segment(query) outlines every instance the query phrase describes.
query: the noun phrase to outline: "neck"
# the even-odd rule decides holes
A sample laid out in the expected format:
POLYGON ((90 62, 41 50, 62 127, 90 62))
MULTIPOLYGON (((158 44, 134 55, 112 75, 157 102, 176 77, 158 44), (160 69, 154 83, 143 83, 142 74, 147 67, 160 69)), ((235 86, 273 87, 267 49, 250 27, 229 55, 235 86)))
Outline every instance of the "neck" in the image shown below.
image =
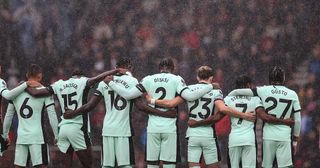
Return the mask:
POLYGON ((161 73, 172 73, 168 70, 160 70, 161 73))
POLYGON ((206 83, 210 84, 211 82, 207 80, 199 80, 199 83, 206 83))

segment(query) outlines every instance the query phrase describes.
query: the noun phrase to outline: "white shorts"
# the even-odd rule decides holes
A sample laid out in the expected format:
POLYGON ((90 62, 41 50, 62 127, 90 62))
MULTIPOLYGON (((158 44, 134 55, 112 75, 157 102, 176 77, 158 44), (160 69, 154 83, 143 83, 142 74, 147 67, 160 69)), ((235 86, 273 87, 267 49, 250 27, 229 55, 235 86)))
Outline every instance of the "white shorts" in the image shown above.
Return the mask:
POLYGON ((48 165, 49 161, 49 154, 48 145, 46 144, 16 144, 15 155, 15 159, 14 164, 18 166, 25 167, 26 167, 27 162, 28 158, 28 154, 30 153, 30 155, 32 163, 33 166, 44 165, 48 165))

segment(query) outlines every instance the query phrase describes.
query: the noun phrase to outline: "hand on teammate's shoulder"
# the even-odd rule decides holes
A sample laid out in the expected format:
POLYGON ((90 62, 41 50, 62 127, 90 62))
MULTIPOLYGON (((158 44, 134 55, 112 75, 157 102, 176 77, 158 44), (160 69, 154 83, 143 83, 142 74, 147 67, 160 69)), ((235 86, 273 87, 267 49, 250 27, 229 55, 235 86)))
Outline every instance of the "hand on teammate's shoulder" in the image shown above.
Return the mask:
POLYGON ((107 84, 109 84, 109 82, 113 80, 113 76, 111 75, 106 77, 105 77, 103 81, 107 84))
POLYGON ((218 84, 220 83, 213 82, 215 83, 211 83, 213 87, 213 89, 221 89, 220 85, 218 84))
POLYGON ((36 81, 32 80, 30 80, 26 81, 26 82, 29 88, 30 87, 34 87, 32 88, 42 86, 42 84, 36 81))

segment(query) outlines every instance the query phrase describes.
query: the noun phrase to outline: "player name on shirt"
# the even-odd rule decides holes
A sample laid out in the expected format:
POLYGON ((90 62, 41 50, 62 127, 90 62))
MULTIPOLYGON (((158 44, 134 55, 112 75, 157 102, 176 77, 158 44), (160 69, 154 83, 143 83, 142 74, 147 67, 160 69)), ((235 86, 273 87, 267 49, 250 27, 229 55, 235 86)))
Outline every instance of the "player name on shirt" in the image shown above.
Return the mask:
POLYGON ((115 79, 114 82, 117 83, 122 84, 126 89, 130 87, 128 83, 127 82, 123 80, 118 78, 119 79, 115 79))
POLYGON ((155 78, 154 81, 155 83, 160 82, 164 82, 166 83, 170 80, 167 78, 155 78))
POLYGON ((275 88, 276 89, 272 89, 271 92, 273 94, 281 94, 285 96, 287 95, 287 92, 286 91, 275 88))
POLYGON ((233 101, 233 102, 240 99, 245 99, 249 101, 251 100, 251 97, 247 96, 233 96, 235 97, 231 97, 231 101, 233 101))
POLYGON ((64 87, 60 88, 60 91, 62 91, 67 88, 71 88, 71 87, 75 89, 79 88, 78 87, 78 85, 74 83, 68 83, 64 85, 62 86, 64 87))

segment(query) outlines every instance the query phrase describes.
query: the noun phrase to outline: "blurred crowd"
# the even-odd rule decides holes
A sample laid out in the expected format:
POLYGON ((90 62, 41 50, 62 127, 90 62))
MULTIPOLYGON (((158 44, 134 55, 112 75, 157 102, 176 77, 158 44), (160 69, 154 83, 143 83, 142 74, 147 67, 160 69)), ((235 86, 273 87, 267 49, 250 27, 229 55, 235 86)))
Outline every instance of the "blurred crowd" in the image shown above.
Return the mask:
MULTIPOLYGON (((31 63, 38 63, 44 68, 45 84, 49 84, 57 80, 68 78, 73 68, 79 67, 89 76, 114 68, 116 61, 119 57, 130 57, 134 61, 135 67, 134 75, 139 79, 149 74, 156 73, 158 68, 157 64, 162 57, 173 57, 176 62, 176 73, 181 75, 189 84, 196 82, 195 75, 195 69, 204 64, 212 66, 216 69, 216 81, 220 83, 225 94, 232 90, 235 77, 245 73, 251 76, 257 85, 268 84, 268 70, 270 66, 279 65, 287 69, 287 85, 299 93, 302 106, 302 132, 300 150, 296 156, 297 167, 320 167, 319 149, 320 145, 319 134, 320 129, 319 100, 320 59, 320 4, 315 0, 292 0, 288 1, 272 0, 191 0, 182 1, 174 0, 163 1, 159 0, 60 0, 2 0, 0 5, 0 63, 6 70, 4 76, 10 87, 15 85, 24 78, 27 65, 31 63), (294 77, 300 66, 308 67, 307 76, 302 84, 294 77)), ((137 160, 143 160, 143 154, 145 137, 146 115, 135 111, 134 119, 137 123, 136 144, 138 153, 137 160)), ((104 107, 101 103, 91 115, 93 131, 93 143, 97 145, 101 144, 101 132, 104 107)), ((183 112, 179 115, 181 128, 185 129, 187 114, 183 112)), ((227 130, 222 125, 221 136, 227 136, 227 130)), ((185 151, 185 140, 183 144, 185 151)))

